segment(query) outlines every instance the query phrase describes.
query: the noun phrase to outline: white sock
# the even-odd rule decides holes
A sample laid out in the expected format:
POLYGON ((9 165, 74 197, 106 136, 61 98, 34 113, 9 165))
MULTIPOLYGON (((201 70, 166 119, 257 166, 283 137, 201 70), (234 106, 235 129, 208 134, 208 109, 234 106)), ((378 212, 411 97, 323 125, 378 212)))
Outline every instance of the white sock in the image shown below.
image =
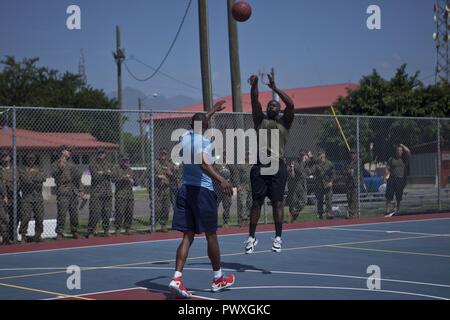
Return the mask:
POLYGON ((278 236, 274 239, 277 241, 281 241, 281 237, 278 236))
POLYGON ((220 269, 217 271, 213 271, 214 273, 214 280, 216 280, 220 278, 221 276, 222 278, 222 270, 220 269))
POLYGON ((182 277, 182 272, 176 271, 175 270, 174 277, 175 278, 182 277))

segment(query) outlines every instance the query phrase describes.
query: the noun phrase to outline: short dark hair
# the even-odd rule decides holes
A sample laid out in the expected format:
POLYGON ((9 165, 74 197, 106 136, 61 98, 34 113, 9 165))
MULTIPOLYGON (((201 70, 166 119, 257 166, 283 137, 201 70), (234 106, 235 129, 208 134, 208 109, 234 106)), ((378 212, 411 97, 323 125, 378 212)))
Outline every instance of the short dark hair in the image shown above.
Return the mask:
POLYGON ((205 113, 201 113, 199 112, 194 114, 191 119, 191 127, 194 128, 194 123, 197 121, 201 121, 202 123, 206 122, 206 117, 205 113))
POLYGON ((0 154, 0 158, 2 159, 9 156, 10 157, 11 157, 10 153, 7 151, 1 151, 0 154))
POLYGON ((301 159, 302 158, 307 154, 306 150, 302 149, 299 151, 299 155, 301 159))

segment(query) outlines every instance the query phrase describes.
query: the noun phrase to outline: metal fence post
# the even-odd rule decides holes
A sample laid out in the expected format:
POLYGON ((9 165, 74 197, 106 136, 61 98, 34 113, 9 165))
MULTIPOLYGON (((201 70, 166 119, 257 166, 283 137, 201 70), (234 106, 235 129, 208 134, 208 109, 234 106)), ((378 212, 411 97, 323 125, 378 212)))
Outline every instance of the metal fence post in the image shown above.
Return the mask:
POLYGON ((360 119, 358 116, 356 119, 356 145, 357 165, 357 211, 358 217, 360 217, 361 209, 361 205, 360 200, 361 200, 360 196, 361 184, 361 174, 360 169, 361 165, 360 160, 360 119))
POLYGON ((437 169, 437 190, 438 208, 440 212, 442 210, 441 195, 441 164, 442 160, 441 155, 441 149, 440 128, 440 120, 438 117, 437 122, 437 162, 438 160, 437 169))
POLYGON ((265 199, 264 202, 263 210, 264 216, 264 224, 267 224, 267 204, 265 199))
POLYGON ((154 154, 154 121, 153 112, 151 112, 150 115, 150 126, 149 130, 150 142, 149 140, 150 146, 150 169, 151 173, 150 176, 151 182, 150 180, 151 190, 151 201, 150 205, 151 209, 151 231, 154 232, 156 231, 156 227, 155 206, 155 185, 154 168, 155 170, 154 161, 155 163, 154 154))
POLYGON ((12 155, 13 161, 12 165, 13 177, 13 219, 13 238, 15 243, 17 241, 18 211, 18 192, 17 187, 18 189, 17 176, 17 159, 16 136, 16 108, 12 107, 12 155))

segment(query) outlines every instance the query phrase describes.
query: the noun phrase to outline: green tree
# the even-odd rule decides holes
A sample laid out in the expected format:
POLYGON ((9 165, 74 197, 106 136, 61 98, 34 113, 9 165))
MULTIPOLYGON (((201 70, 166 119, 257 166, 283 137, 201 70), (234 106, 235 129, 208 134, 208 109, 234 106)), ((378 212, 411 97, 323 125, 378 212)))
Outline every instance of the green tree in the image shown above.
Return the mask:
MULTIPOLYGON (((348 91, 348 96, 339 98, 334 106, 337 113, 341 115, 356 115, 404 117, 450 117, 450 85, 447 81, 436 85, 425 86, 419 79, 419 71, 410 76, 406 71, 406 65, 402 65, 391 79, 387 80, 381 77, 379 73, 375 70, 369 75, 362 78, 359 83, 359 87, 348 91)), ((361 156, 365 158, 369 156, 369 144, 374 142, 374 158, 379 161, 386 161, 391 154, 394 145, 400 143, 412 146, 436 141, 437 126, 435 120, 386 118, 361 118, 360 127, 361 156)), ((334 148, 333 154, 343 154, 347 151, 344 143, 338 134, 336 123, 328 121, 323 123, 322 128, 323 133, 321 144, 325 149, 334 148), (326 134, 332 131, 336 134, 326 134)), ((346 125, 345 119, 340 118, 344 131, 353 140, 356 134, 354 122, 346 125)), ((442 128, 443 133, 449 132, 448 123, 444 121, 442 128)))
POLYGON ((39 58, 26 58, 21 61, 16 61, 14 57, 6 56, 0 63, 4 67, 0 72, 0 105, 9 106, 28 106, 45 108, 45 110, 19 109, 17 116, 17 126, 28 130, 59 132, 89 132, 99 140, 113 142, 118 142, 118 122, 119 114, 112 112, 89 111, 77 112, 68 110, 63 112, 52 110, 53 108, 98 109, 117 109, 117 102, 113 99, 109 99, 103 91, 94 88, 84 83, 78 75, 67 72, 61 73, 56 70, 38 66, 39 58))

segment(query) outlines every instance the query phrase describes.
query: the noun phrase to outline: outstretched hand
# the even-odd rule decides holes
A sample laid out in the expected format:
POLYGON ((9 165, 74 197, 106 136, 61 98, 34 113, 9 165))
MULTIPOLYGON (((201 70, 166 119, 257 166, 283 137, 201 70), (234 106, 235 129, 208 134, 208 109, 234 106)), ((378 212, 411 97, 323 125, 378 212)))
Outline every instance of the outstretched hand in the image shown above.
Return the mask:
POLYGON ((257 75, 251 75, 249 79, 248 78, 248 82, 252 87, 255 83, 256 85, 259 79, 257 75))
POLYGON ((221 100, 217 102, 216 102, 213 107, 213 111, 215 112, 219 112, 225 109, 226 108, 225 104, 226 102, 225 100, 221 100))
POLYGON ((269 88, 273 89, 277 87, 276 86, 275 82, 273 78, 269 73, 267 76, 269 80, 269 83, 267 84, 269 88))

